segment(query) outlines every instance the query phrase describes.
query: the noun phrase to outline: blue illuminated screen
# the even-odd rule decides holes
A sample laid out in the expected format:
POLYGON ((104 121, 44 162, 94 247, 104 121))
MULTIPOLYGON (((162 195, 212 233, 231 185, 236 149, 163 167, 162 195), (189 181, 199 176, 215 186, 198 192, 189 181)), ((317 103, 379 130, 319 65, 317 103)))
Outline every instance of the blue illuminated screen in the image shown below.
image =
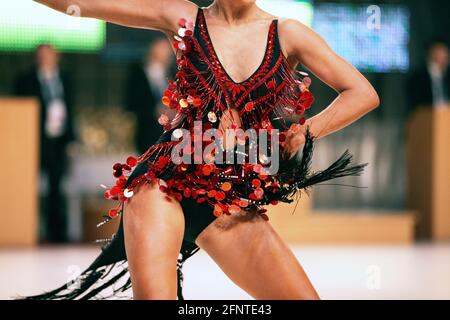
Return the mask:
POLYGON ((407 72, 409 68, 409 36, 410 32, 409 11, 406 7, 399 5, 387 5, 375 6, 346 4, 324 3, 315 5, 313 24, 313 29, 321 35, 335 51, 361 71, 372 72, 407 72))

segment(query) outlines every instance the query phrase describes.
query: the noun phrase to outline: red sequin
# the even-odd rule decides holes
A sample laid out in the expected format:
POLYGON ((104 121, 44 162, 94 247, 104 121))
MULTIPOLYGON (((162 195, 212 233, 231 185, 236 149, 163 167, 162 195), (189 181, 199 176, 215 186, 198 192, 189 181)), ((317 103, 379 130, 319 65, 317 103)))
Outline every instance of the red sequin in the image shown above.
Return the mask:
POLYGON ((244 200, 240 200, 242 201, 239 201, 239 205, 241 208, 245 208, 248 207, 248 202, 244 200))
POLYGON ((276 81, 274 80, 272 80, 267 83, 267 87, 270 91, 271 90, 275 89, 276 85, 276 81))
POLYGON ((195 98, 193 101, 193 103, 194 107, 198 107, 202 105, 202 100, 199 98, 195 98))
POLYGON ((119 194, 121 190, 118 186, 115 186, 109 190, 111 195, 113 196, 117 196, 119 194))
POLYGON ((203 166, 202 171, 203 175, 208 176, 211 174, 214 168, 214 165, 210 164, 207 164, 203 166))
POLYGON ((307 90, 303 92, 300 97, 300 101, 302 105, 305 109, 309 109, 312 105, 314 101, 314 97, 309 90, 307 90))
POLYGON ((221 216, 223 213, 223 211, 221 207, 217 204, 215 204, 214 207, 214 215, 217 217, 221 216))
POLYGON ((110 209, 108 214, 110 218, 113 218, 117 217, 118 214, 118 210, 116 209, 110 209))
POLYGON ((232 188, 232 184, 230 182, 226 182, 224 183, 223 183, 221 187, 223 191, 227 192, 231 190, 232 188))
POLYGON ((184 197, 189 198, 190 198, 192 193, 191 194, 191 189, 187 188, 186 188, 183 193, 184 195, 184 197))
POLYGON ((258 200, 262 199, 264 195, 264 190, 261 188, 256 188, 254 192, 255 195, 258 200))
POLYGON ((169 162, 169 158, 167 157, 162 156, 160 157, 159 157, 155 164, 159 169, 162 169, 166 167, 169 162))
POLYGON ((122 168, 118 169, 113 170, 113 176, 117 178, 121 177, 123 173, 123 172, 122 168))
POLYGON ((221 201, 225 200, 226 196, 226 194, 222 191, 218 191, 220 192, 216 192, 215 197, 215 198, 217 201, 221 201))
POLYGON ((174 197, 176 198, 178 202, 181 202, 183 197, 180 193, 174 193, 174 197))
POLYGON ((119 187, 124 187, 127 182, 127 178, 122 176, 123 177, 121 177, 117 180, 116 185, 119 187))
POLYGON ((246 103, 244 107, 245 109, 245 111, 249 112, 253 110, 254 108, 254 104, 253 102, 250 102, 246 103))
POLYGON ((217 190, 210 190, 207 194, 209 198, 214 198, 217 192, 215 191, 217 190))
POLYGON ((258 188, 261 187, 261 181, 258 179, 253 179, 252 182, 252 184, 254 188, 258 188))
POLYGON ((307 122, 306 121, 305 117, 303 117, 301 118, 299 123, 301 124, 299 125, 303 125, 307 122))
POLYGON ((137 159, 131 156, 130 155, 127 159, 127 164, 131 167, 135 167, 137 164, 137 159))
POLYGON ((123 164, 122 167, 123 171, 131 171, 131 167, 127 164, 123 164))

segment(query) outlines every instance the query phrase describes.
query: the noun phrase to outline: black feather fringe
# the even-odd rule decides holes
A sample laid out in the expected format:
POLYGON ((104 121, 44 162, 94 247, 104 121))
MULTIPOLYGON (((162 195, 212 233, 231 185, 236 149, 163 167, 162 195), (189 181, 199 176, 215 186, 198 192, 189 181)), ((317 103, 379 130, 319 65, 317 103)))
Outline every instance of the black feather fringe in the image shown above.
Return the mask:
POLYGON ((183 243, 181 251, 181 255, 182 257, 178 259, 177 264, 177 294, 178 300, 184 300, 183 293, 182 294, 183 282, 183 276, 182 269, 184 262, 200 250, 200 248, 196 245, 192 243, 185 241, 183 241, 183 243))
MULTIPOLYGON (((121 298, 131 299, 131 295, 126 295, 126 291, 131 288, 131 281, 126 263, 126 256, 124 244, 124 240, 123 225, 121 221, 117 232, 109 244, 102 249, 102 252, 94 262, 73 282, 67 283, 57 289, 37 295, 25 297, 21 297, 17 300, 79 300, 121 298), (100 294, 105 290, 112 289, 112 293, 106 296, 100 294), (77 284, 76 288, 73 283, 77 284), (118 285, 118 288, 113 288, 118 285)), ((179 300, 185 300, 182 293, 183 281, 182 267, 185 261, 201 249, 194 244, 184 241, 180 252, 181 256, 177 262, 177 281, 178 287, 177 296, 179 300)))
POLYGON ((289 203, 294 202, 293 198, 303 190, 307 192, 309 188, 320 183, 334 179, 349 176, 359 176, 364 170, 368 163, 360 164, 354 164, 352 155, 347 150, 333 163, 326 169, 318 172, 311 172, 312 168, 312 161, 315 139, 311 134, 309 126, 307 127, 305 135, 305 142, 303 147, 301 159, 299 160, 295 157, 289 159, 289 155, 283 153, 280 163, 280 169, 277 175, 278 181, 282 188, 275 193, 267 195, 263 205, 268 205, 274 200, 289 203))
MULTIPOLYGON (((26 300, 79 300, 116 298, 132 287, 126 263, 126 256, 124 242, 124 233, 121 219, 118 231, 109 244, 103 248, 102 252, 94 262, 76 279, 77 288, 71 287, 74 283, 68 283, 54 290, 38 295, 20 298, 26 300), (113 288, 111 296, 100 296, 102 291, 113 288), (117 288, 114 288, 126 277, 128 277, 126 281, 117 288), (113 274, 118 268, 122 268, 117 274, 113 274)), ((296 157, 289 159, 289 155, 283 155, 280 164, 280 170, 277 176, 281 186, 285 186, 275 193, 266 196, 258 205, 268 205, 274 200, 291 203, 295 195, 308 188, 319 183, 340 177, 360 175, 368 164, 353 164, 352 156, 347 150, 332 164, 326 169, 315 173, 311 172, 312 160, 314 145, 314 138, 307 127, 301 159, 297 161, 296 157)), ((177 262, 177 296, 179 300, 185 300, 182 293, 183 281, 182 266, 186 260, 199 251, 199 247, 192 243, 183 241, 180 257, 177 262)))
MULTIPOLYGON (((125 252, 123 227, 121 222, 118 231, 109 244, 102 248, 102 252, 92 264, 73 282, 67 283, 56 289, 42 294, 19 298, 23 300, 83 300, 93 298, 102 291, 111 287, 128 274, 128 269, 124 265, 126 262, 126 256, 125 252), (118 266, 124 268, 117 274, 108 279, 114 269, 116 271, 118 266)), ((132 286, 129 278, 122 287, 114 289, 114 293, 123 292, 132 286)))

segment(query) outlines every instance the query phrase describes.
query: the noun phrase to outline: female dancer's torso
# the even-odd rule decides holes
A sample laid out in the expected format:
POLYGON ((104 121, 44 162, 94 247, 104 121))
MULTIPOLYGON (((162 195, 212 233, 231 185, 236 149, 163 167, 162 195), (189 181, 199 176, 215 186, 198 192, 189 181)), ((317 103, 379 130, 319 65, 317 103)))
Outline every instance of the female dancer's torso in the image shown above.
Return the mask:
MULTIPOLYGON (((162 103, 177 114, 173 119, 163 114, 158 120, 165 130, 159 141, 138 158, 128 157, 125 163, 116 163, 112 169, 117 183, 105 192, 105 197, 119 202, 116 208, 110 210, 105 222, 122 215, 125 203, 133 196, 135 188, 141 183, 160 183, 160 190, 181 203, 186 225, 183 243, 177 265, 178 283, 178 297, 182 300, 182 264, 199 249, 195 242, 198 235, 216 218, 224 214, 255 213, 267 220, 265 206, 283 202, 290 203, 304 190, 325 181, 351 175, 360 175, 365 165, 352 165, 352 157, 347 151, 327 168, 316 173, 311 170, 314 138, 307 129, 300 159, 272 158, 279 163, 279 170, 271 174, 267 174, 265 161, 258 155, 257 162, 249 161, 247 154, 244 163, 222 164, 206 163, 204 159, 196 159, 195 155, 183 150, 194 162, 188 163, 175 163, 173 156, 182 139, 194 132, 188 145, 195 144, 195 130, 198 123, 203 131, 210 129, 231 129, 253 130, 276 138, 277 143, 271 143, 267 151, 271 153, 286 137, 287 131, 293 132, 306 123, 304 114, 311 106, 313 98, 309 90, 310 80, 305 74, 294 71, 282 51, 278 34, 278 20, 274 19, 269 23, 250 23, 246 29, 226 29, 216 25, 214 35, 209 32, 203 9, 199 9, 195 21, 190 22, 180 18, 178 34, 173 40, 173 45, 176 50, 178 71, 174 79, 170 81, 162 99, 162 103)), ((96 296, 100 291, 116 284, 128 271, 121 266, 120 274, 111 276, 110 270, 126 259, 122 223, 116 235, 102 253, 80 277, 82 287, 65 292, 68 287, 64 286, 53 291, 33 298, 42 299, 75 299, 89 291, 83 298, 96 296), (100 288, 90 289, 99 280, 103 280, 100 288)), ((129 278, 116 292, 129 288, 132 282, 129 278)), ((199 141, 203 147, 209 141, 199 141)), ((244 153, 249 153, 250 146, 244 153)))
MULTIPOLYGON (((176 139, 184 139, 182 130, 193 133, 196 123, 200 123, 203 131, 210 129, 242 129, 242 131, 268 132, 268 140, 275 137, 282 142, 288 130, 304 120, 303 114, 311 106, 312 98, 307 86, 302 81, 300 74, 294 72, 282 51, 278 35, 278 19, 264 19, 250 24, 245 30, 241 27, 233 31, 217 26, 214 35, 210 32, 203 9, 199 8, 194 24, 181 18, 178 34, 174 37, 173 45, 176 50, 178 71, 174 80, 170 81, 162 99, 163 103, 170 109, 177 111, 173 120, 162 114, 160 121, 164 128, 164 133, 157 144, 153 146, 138 159, 138 163, 149 163, 150 168, 145 167, 147 173, 127 184, 128 192, 137 184, 150 176, 170 181, 166 191, 180 200, 193 192, 198 203, 207 202, 214 208, 216 214, 236 212, 252 204, 267 204, 273 202, 279 186, 275 175, 268 178, 261 168, 261 163, 227 166, 221 165, 204 168, 206 160, 191 159, 195 163, 181 167, 172 163, 173 148, 180 145, 176 139), (254 183, 258 187, 242 185, 242 181, 254 181, 261 180, 254 183), (270 185, 270 190, 261 189, 260 185, 270 185), (238 177, 240 181, 233 181, 232 177, 238 177)), ((224 139, 224 148, 229 149, 228 140, 224 139)))

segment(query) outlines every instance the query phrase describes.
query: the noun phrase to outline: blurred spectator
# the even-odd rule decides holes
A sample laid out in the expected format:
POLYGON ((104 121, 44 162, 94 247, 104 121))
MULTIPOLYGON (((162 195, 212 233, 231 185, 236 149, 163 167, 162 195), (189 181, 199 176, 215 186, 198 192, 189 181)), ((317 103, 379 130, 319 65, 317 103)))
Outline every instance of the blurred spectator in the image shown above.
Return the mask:
POLYGON ((162 133, 162 128, 158 122, 158 118, 164 107, 160 101, 167 86, 167 79, 170 75, 170 71, 172 63, 172 57, 173 53, 169 43, 166 38, 158 38, 149 45, 148 51, 143 64, 132 68, 127 80, 126 101, 126 107, 136 115, 137 123, 135 141, 138 152, 142 154, 159 138, 162 133))
POLYGON ((45 240, 49 242, 64 242, 68 241, 67 230, 67 214, 64 208, 64 200, 61 183, 69 165, 68 153, 73 149, 74 134, 70 85, 66 76, 61 73, 59 68, 60 56, 53 46, 46 44, 38 46, 35 53, 36 65, 26 72, 18 77, 15 84, 15 93, 20 96, 37 96, 40 103, 40 161, 41 167, 47 174, 49 187, 44 222, 46 233, 45 240))
POLYGON ((433 41, 429 47, 426 66, 411 75, 409 89, 411 97, 411 107, 414 109, 419 106, 438 108, 445 106, 448 106, 449 101, 450 85, 449 60, 449 49, 447 45, 444 41, 433 41))

